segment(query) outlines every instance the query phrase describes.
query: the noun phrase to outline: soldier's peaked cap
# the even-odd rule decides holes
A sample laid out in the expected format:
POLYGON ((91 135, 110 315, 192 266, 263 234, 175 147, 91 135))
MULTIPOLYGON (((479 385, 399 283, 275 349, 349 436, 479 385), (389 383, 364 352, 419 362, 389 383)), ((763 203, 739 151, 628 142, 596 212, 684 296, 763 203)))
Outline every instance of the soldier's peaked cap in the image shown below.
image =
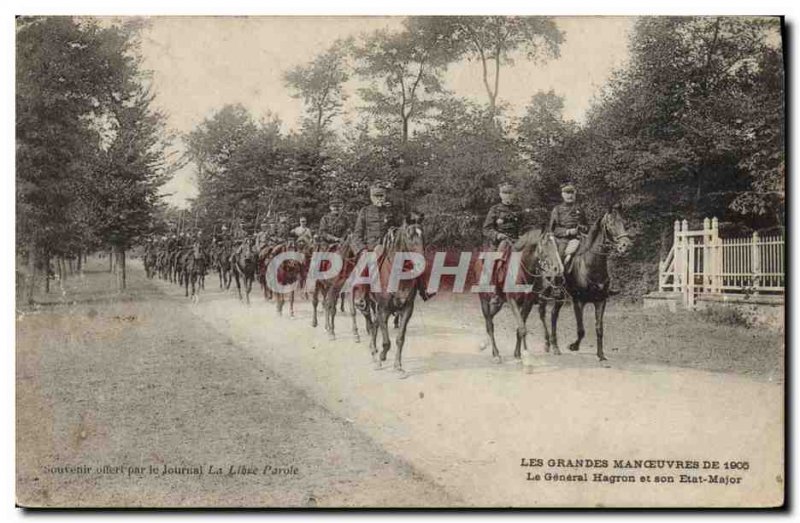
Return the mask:
POLYGON ((513 192, 515 191, 515 187, 512 183, 508 182, 504 182, 499 185, 499 190, 502 192, 513 192))
POLYGON ((577 190, 576 189, 575 185, 571 182, 566 182, 561 185, 561 191, 564 192, 574 192, 577 190))
POLYGON ((371 185, 370 189, 370 193, 374 194, 377 193, 385 193, 387 188, 385 183, 381 182, 376 182, 371 185))

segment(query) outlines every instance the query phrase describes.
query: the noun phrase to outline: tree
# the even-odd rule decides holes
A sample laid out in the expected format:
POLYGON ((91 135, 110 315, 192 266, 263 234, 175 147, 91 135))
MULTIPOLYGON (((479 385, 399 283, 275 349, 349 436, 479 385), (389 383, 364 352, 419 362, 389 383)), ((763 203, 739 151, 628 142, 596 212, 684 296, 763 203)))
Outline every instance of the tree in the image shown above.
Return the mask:
POLYGON ((514 53, 522 53, 530 61, 542 61, 559 56, 560 46, 564 40, 564 33, 558 29, 552 18, 548 17, 468 16, 460 17, 425 17, 417 18, 417 23, 429 27, 434 34, 445 35, 457 45, 461 56, 480 61, 482 68, 482 78, 489 105, 489 118, 494 119, 497 115, 498 97, 500 85, 501 65, 514 65, 514 53))
POLYGON ((96 124, 110 118, 112 106, 125 97, 135 77, 135 58, 131 55, 136 24, 102 27, 92 21, 80 21, 66 17, 19 17, 17 21, 16 145, 17 149, 17 236, 21 249, 28 255, 29 277, 26 299, 30 304, 33 300, 36 267, 42 265, 47 269, 51 254, 65 254, 92 235, 90 222, 78 223, 75 218, 81 215, 79 193, 85 172, 93 168, 103 139, 103 132, 96 124), (38 263, 37 256, 43 257, 43 263, 38 263))
POLYGON ((169 171, 166 154, 169 140, 165 132, 165 116, 151 108, 153 96, 140 86, 123 95, 112 108, 114 119, 113 137, 107 149, 101 150, 95 169, 82 179, 81 185, 85 188, 81 195, 80 202, 91 218, 95 234, 110 244, 116 257, 118 290, 124 290, 126 286, 125 258, 127 249, 134 245, 153 230, 154 224, 153 216, 160 200, 158 189, 166 181, 169 171))
POLYGON ((306 65, 297 66, 284 74, 284 82, 293 92, 292 96, 303 100, 306 112, 302 122, 302 128, 311 138, 316 148, 320 149, 331 135, 330 127, 334 119, 338 116, 347 96, 343 89, 344 83, 350 78, 346 66, 346 52, 349 42, 337 42, 333 46, 306 65))
POLYGON ((388 127, 386 119, 393 124, 399 123, 402 142, 408 142, 410 122, 425 116, 435 105, 436 97, 444 92, 441 76, 454 57, 455 50, 448 35, 430 29, 407 19, 402 32, 396 33, 377 31, 364 38, 362 43, 354 50, 357 61, 356 72, 363 78, 371 82, 370 86, 359 89, 360 96, 366 103, 368 112, 376 118, 378 126, 388 127))

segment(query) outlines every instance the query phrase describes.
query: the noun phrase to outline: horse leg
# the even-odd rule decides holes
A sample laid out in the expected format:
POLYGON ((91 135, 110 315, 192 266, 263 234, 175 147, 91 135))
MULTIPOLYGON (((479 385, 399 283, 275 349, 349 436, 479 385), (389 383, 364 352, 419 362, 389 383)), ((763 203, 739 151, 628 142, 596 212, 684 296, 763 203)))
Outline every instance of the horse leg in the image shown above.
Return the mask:
POLYGON ((584 337, 585 333, 583 321, 583 309, 585 304, 577 299, 573 299, 573 307, 575 315, 577 328, 577 339, 574 343, 570 344, 569 349, 572 351, 578 351, 580 347, 580 343, 584 337))
MULTIPOLYGON (((481 307, 485 322, 488 339, 488 343, 492 348, 492 355, 494 363, 501 363, 502 361, 495 339, 493 318, 496 311, 493 313, 489 300, 482 297, 480 299, 481 307)), ((481 350, 486 349, 485 345, 482 345, 481 350)))
MULTIPOLYGON (((380 327, 382 342, 382 349, 378 360, 375 367, 376 369, 380 369, 382 366, 382 362, 386 361, 388 350, 389 352, 391 346, 388 322, 389 322, 389 312, 379 307, 377 313, 377 327, 380 327)), ((377 328, 375 330, 377 334, 377 328)))
POLYGON ((562 308, 563 302, 559 300, 555 300, 553 308, 551 312, 551 346, 553 350, 553 355, 561 355, 560 349, 558 345, 557 336, 557 326, 560 309, 562 308))
POLYGON ((355 342, 360 344, 360 336, 357 323, 357 312, 355 307, 354 298, 354 294, 350 292, 350 314, 352 321, 352 328, 354 336, 355 342))
POLYGON ((340 309, 343 314, 345 311, 345 297, 346 297, 345 293, 340 293, 339 297, 340 299, 340 309))
POLYGON ((294 308, 295 294, 295 290, 291 290, 289 297, 290 317, 290 318, 294 318, 295 317, 294 308))
POLYGON ((246 303, 249 307, 250 301, 249 297, 252 290, 253 279, 253 275, 244 274, 245 280, 246 299, 246 303))
POLYGON ((240 280, 238 271, 234 268, 230 276, 228 277, 232 276, 235 280, 237 290, 239 298, 240 301, 244 300, 243 299, 241 288, 240 280))
POLYGON ((399 315, 396 313, 394 313, 393 316, 393 325, 394 329, 398 329, 399 327, 399 315))
POLYGON ((399 373, 399 378, 405 378, 406 374, 402 366, 402 353, 404 346, 407 329, 410 319, 413 313, 414 305, 414 301, 410 300, 402 311, 401 314, 399 332, 396 338, 396 353, 395 357, 394 370, 399 373))
MULTIPOLYGON (((534 305, 534 301, 530 298, 526 297, 522 304, 520 308, 520 313, 522 317, 522 320, 525 325, 527 324, 527 320, 534 305)), ((522 348, 526 353, 528 352, 527 339, 526 337, 522 337, 522 348)))
POLYGON ((521 345, 527 334, 527 329, 525 323, 525 319, 523 319, 520 305, 516 298, 509 298, 508 300, 510 308, 517 324, 516 333, 516 339, 514 357, 517 361, 521 359, 521 345))
POLYGON ((189 291, 188 293, 189 283, 189 279, 187 274, 181 273, 181 277, 183 285, 185 288, 185 297, 189 297, 189 291))
MULTIPOLYGON (((317 312, 318 302, 319 302, 318 298, 319 290, 320 292, 319 284, 316 284, 313 290, 312 299, 312 319, 311 326, 316 328, 318 324, 317 312)), ((326 331, 327 329, 327 322, 326 324, 326 331)))
POLYGON ((545 342, 544 349, 546 353, 550 351, 551 344, 550 339, 550 332, 548 328, 546 320, 547 304, 545 300, 539 301, 538 308, 540 321, 543 327, 545 342))
POLYGON ((606 305, 606 301, 604 299, 603 301, 594 303, 595 309, 595 321, 597 341, 597 356, 600 361, 604 361, 608 359, 604 356, 603 345, 603 325, 604 313, 606 305))

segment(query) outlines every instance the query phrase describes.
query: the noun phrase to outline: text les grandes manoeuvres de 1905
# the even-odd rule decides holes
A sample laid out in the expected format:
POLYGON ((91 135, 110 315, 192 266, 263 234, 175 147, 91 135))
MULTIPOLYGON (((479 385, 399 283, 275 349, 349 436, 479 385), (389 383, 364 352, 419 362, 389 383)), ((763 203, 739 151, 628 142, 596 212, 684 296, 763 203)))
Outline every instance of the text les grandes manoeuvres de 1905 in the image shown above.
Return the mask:
POLYGON ((735 460, 629 459, 592 459, 549 458, 529 457, 520 459, 520 466, 525 473, 524 480, 532 482, 548 482, 577 484, 584 483, 629 484, 740 485, 750 468, 749 461, 735 460))

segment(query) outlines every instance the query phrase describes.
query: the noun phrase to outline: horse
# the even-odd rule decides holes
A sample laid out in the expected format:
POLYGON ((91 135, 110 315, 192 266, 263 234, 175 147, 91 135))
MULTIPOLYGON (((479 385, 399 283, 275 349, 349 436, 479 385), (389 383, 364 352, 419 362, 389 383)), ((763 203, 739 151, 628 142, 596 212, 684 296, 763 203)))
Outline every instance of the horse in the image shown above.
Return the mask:
POLYGON ((246 304, 250 306, 250 301, 249 297, 257 268, 258 259, 258 254, 253 247, 253 239, 248 237, 243 240, 238 251, 233 253, 230 258, 230 262, 232 266, 232 274, 235 281, 240 301, 242 300, 241 279, 244 279, 246 304))
POLYGON ((181 256, 182 262, 181 264, 183 273, 182 278, 185 291, 185 296, 189 298, 189 284, 191 283, 192 292, 191 295, 192 301, 196 303, 198 300, 196 285, 201 282, 206 270, 206 261, 205 256, 199 244, 195 244, 185 253, 181 256))
MULTIPOLYGON (((287 293, 289 296, 290 318, 294 318, 294 300, 295 294, 294 283, 302 287, 306 275, 308 262, 310 257, 312 246, 303 242, 299 242, 295 240, 290 240, 286 242, 278 245, 270 250, 264 259, 265 268, 269 262, 267 260, 286 252, 293 251, 300 252, 303 256, 303 260, 288 259, 283 261, 276 269, 275 275, 276 281, 282 285, 291 285, 294 287, 288 293, 276 292, 276 309, 279 315, 282 315, 287 293)), ((265 298, 268 296, 265 291, 265 298)))
POLYGON ((396 253, 416 253, 424 256, 423 230, 421 224, 407 220, 400 226, 389 230, 382 241, 383 251, 378 261, 378 270, 382 284, 379 292, 368 292, 369 299, 366 310, 372 312, 374 320, 370 327, 371 340, 370 349, 376 369, 380 369, 391 346, 388 324, 389 318, 396 312, 399 318, 399 327, 395 342, 396 350, 393 368, 400 378, 406 377, 406 373, 402 366, 402 354, 408 325, 413 313, 415 300, 421 280, 419 276, 413 279, 399 281, 397 290, 390 292, 382 285, 388 282, 396 253), (377 355, 376 341, 379 328, 382 336, 382 351, 377 355))
POLYGON ((155 276, 157 268, 157 254, 154 247, 150 247, 146 252, 144 256, 143 262, 146 274, 147 279, 151 279, 155 276))
MULTIPOLYGON (((528 351, 527 340, 527 320, 534 304, 538 302, 540 294, 545 290, 547 283, 544 274, 551 261, 558 254, 544 242, 542 231, 538 229, 531 229, 523 234, 513 245, 507 244, 511 252, 519 252, 519 261, 514 282, 519 285, 531 285, 530 292, 509 293, 503 301, 493 303, 494 292, 479 292, 479 298, 487 335, 487 341, 481 345, 481 351, 490 345, 492 349, 492 358, 495 363, 502 363, 502 358, 498 349, 495 337, 494 318, 507 301, 516 322, 516 340, 514 354, 515 360, 521 360, 522 355, 521 350, 528 351)), ((503 285, 505 281, 500 269, 507 270, 510 259, 494 269, 492 275, 492 285, 503 285)), ((474 264, 479 275, 483 269, 483 263, 474 264)))
MULTIPOLYGON (((356 321, 356 311, 353 301, 354 293, 343 293, 342 289, 356 262, 356 257, 351 245, 351 234, 339 243, 327 244, 317 241, 316 248, 317 252, 329 252, 336 253, 343 262, 342 268, 334 278, 323 280, 317 280, 313 289, 312 298, 313 313, 311 326, 316 327, 318 323, 317 309, 320 295, 322 296, 323 306, 325 313, 325 329, 331 341, 335 340, 335 318, 338 304, 341 300, 341 312, 345 312, 345 300, 346 296, 350 297, 353 332, 356 344, 360 342, 360 337, 356 321)), ((320 270, 325 270, 324 265, 320 270)))
POLYGON ((228 290, 230 287, 232 275, 232 267, 231 260, 232 250, 231 246, 221 242, 216 247, 212 252, 213 263, 218 273, 221 290, 228 290))
MULTIPOLYGON (((607 300, 610 295, 609 288, 608 257, 613 251, 623 256, 632 245, 617 205, 613 207, 593 224, 587 235, 581 239, 581 243, 569 266, 564 272, 564 289, 571 296, 577 327, 577 340, 569 345, 570 351, 578 351, 585 332, 583 321, 583 308, 588 303, 593 303, 595 310, 595 322, 597 341, 597 356, 600 361, 607 361, 603 349, 603 320, 607 300)), ((547 301, 542 300, 539 305, 539 315, 545 330, 546 345, 545 350, 552 348, 554 354, 559 355, 560 351, 557 341, 557 324, 559 312, 563 304, 563 300, 554 301, 551 316, 551 332, 549 332, 545 321, 547 301)))

